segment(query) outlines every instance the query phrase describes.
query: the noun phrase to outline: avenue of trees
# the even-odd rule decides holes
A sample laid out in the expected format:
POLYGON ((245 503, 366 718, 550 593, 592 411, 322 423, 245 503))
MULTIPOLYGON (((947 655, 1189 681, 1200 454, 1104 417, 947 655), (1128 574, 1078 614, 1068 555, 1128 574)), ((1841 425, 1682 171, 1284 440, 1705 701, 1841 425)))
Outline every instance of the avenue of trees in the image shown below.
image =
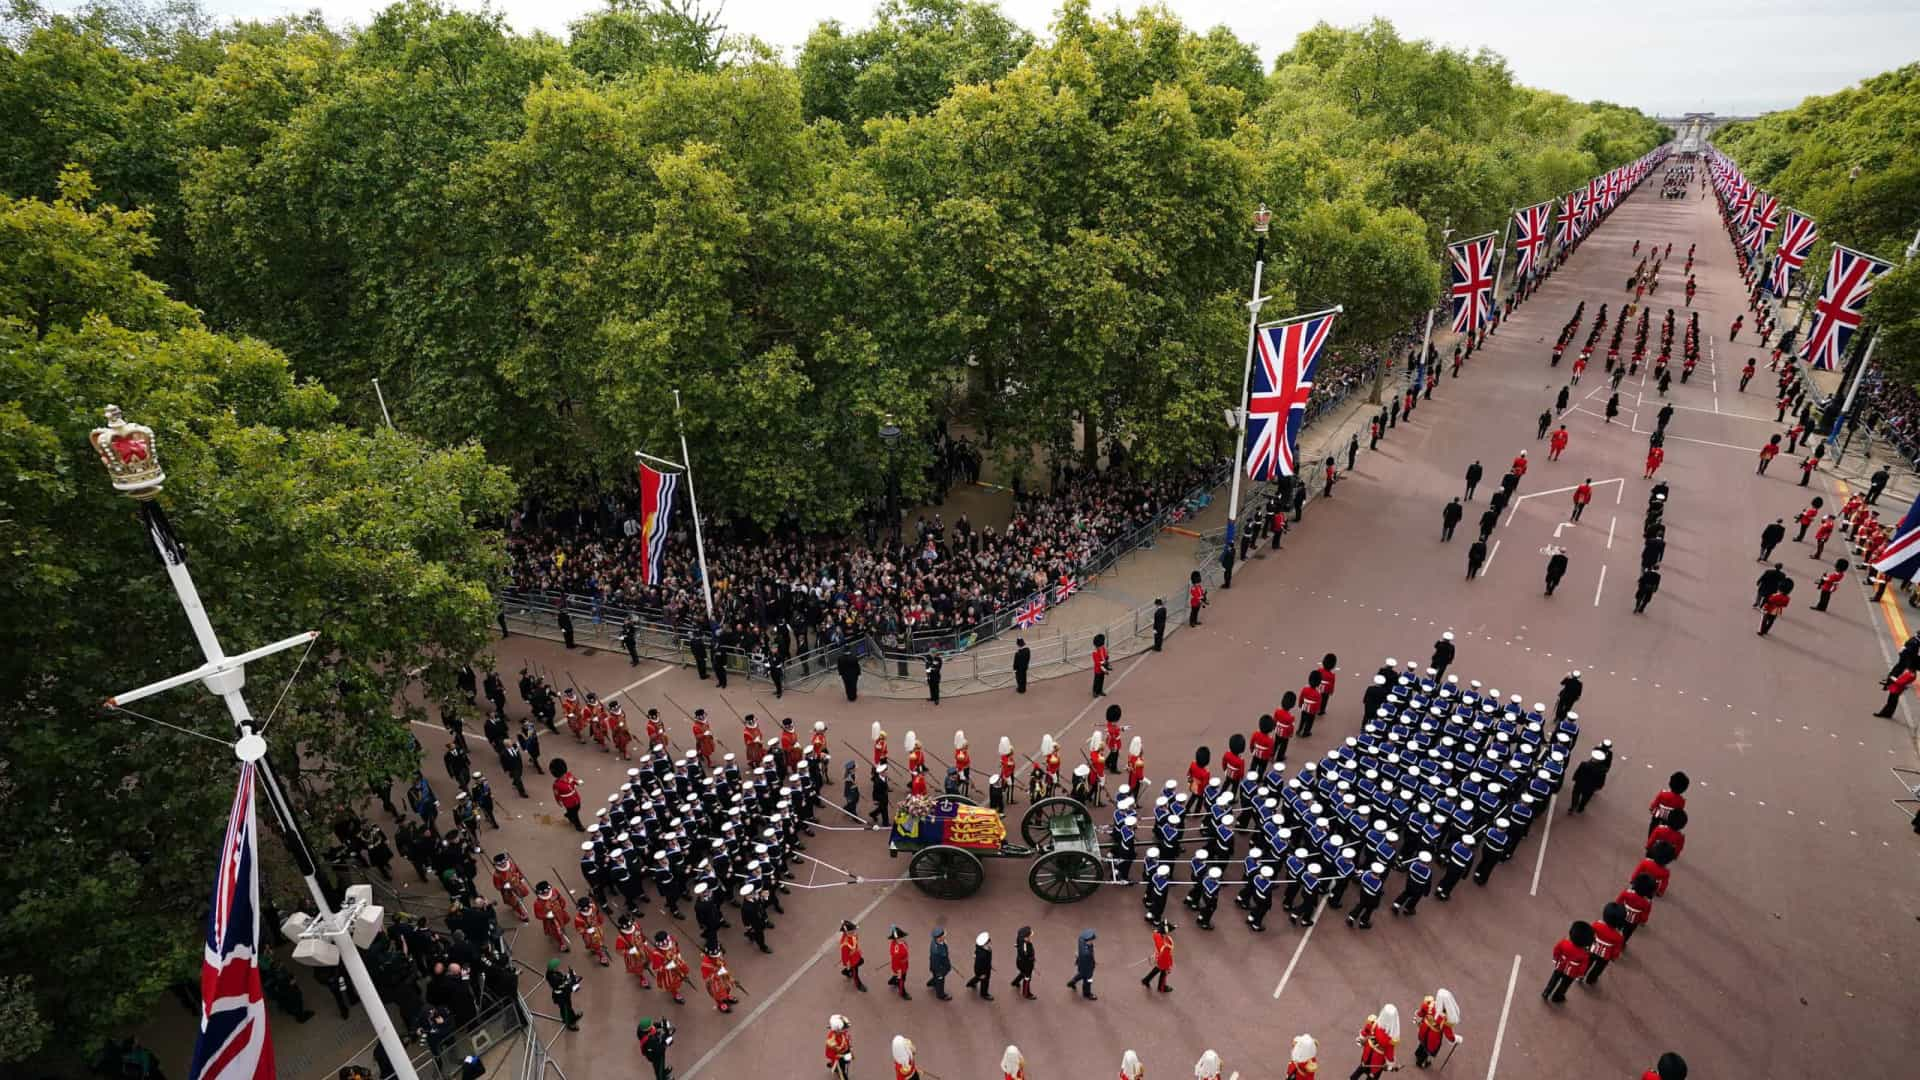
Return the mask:
MULTIPOLYGON (((1439 234, 1499 230, 1506 208, 1540 201, 1647 151, 1667 134, 1639 112, 1516 85, 1501 58, 1401 39, 1388 24, 1309 30, 1272 64, 1224 29, 1188 29, 1161 7, 1107 17, 1069 0, 1043 37, 1014 26, 990 3, 885 2, 869 27, 823 24, 790 62, 683 0, 616 0, 557 39, 421 0, 397 4, 354 31, 306 17, 218 24, 182 0, 155 7, 103 4, 60 15, 14 0, 0 46, 0 520, 13 615, 0 630, 0 815, 0 1062, 69 1056, 142 1016, 168 983, 197 969, 197 936, 233 772, 223 748, 101 711, 102 698, 197 663, 197 651, 129 505, 112 493, 84 441, 109 401, 156 429, 170 479, 166 497, 219 631, 234 650, 314 627, 325 632, 273 720, 273 745, 309 813, 412 765, 404 700, 434 699, 484 643, 502 559, 494 523, 520 495, 566 501, 626 484, 633 449, 667 450, 676 387, 710 515, 840 528, 882 489, 884 417, 917 436, 945 416, 966 416, 1007 453, 1036 446, 1083 453, 1120 438, 1143 469, 1218 450, 1243 351, 1253 208, 1270 206, 1269 313, 1346 303, 1340 341, 1377 341, 1414 322, 1439 293, 1439 234), (379 423, 377 377, 398 430, 379 423)), ((224 734, 210 702, 186 690, 145 703, 156 718, 224 734)), ((292 655, 254 671, 252 698, 264 711, 296 666, 292 655)), ((910 497, 921 439, 900 448, 910 497)))
POLYGON ((1806 265, 1815 296, 1824 278, 1833 241, 1896 263, 1896 268, 1880 279, 1868 303, 1867 319, 1883 335, 1873 360, 1907 382, 1920 381, 1920 263, 1898 266, 1920 223, 1920 64, 1910 64, 1831 95, 1808 98, 1795 108, 1724 127, 1714 134, 1713 144, 1735 160, 1756 185, 1816 219, 1820 236, 1806 265))

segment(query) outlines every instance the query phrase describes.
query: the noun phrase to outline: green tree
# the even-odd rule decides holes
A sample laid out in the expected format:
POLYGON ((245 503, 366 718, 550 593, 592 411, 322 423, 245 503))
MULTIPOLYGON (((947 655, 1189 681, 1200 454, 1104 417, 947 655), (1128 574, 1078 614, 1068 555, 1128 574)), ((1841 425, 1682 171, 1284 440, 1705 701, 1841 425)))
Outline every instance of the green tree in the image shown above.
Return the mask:
MULTIPOLYGON (((141 1017, 168 983, 193 970, 210 864, 231 792, 233 761, 221 747, 101 710, 104 696, 176 672, 196 661, 197 648, 130 506, 107 485, 85 437, 109 401, 155 428, 169 483, 162 498, 193 555, 194 574, 222 639, 236 650, 310 628, 324 636, 301 666, 291 653, 251 670, 254 699, 265 711, 278 687, 299 670, 270 723, 277 764, 309 815, 321 814, 377 777, 410 775, 413 671, 433 696, 451 690, 453 671, 483 647, 491 620, 490 588, 502 568, 499 537, 483 526, 507 507, 513 486, 474 446, 439 451, 395 432, 361 433, 329 422, 337 403, 322 387, 296 380, 283 356, 261 342, 216 335, 129 268, 140 244, 106 244, 106 236, 139 241, 139 215, 81 205, 82 177, 70 177, 59 203, 0 199, 8 265, 61 266, 71 297, 49 304, 12 286, 0 291, 0 517, 9 552, 0 586, 23 614, 0 629, 0 757, 8 763, 0 814, 44 827, 12 829, 0 844, 0 965, 7 971, 8 1061, 70 1059, 102 1036, 141 1017)), ((157 719, 224 738, 227 726, 189 690, 141 705, 157 719)))
POLYGON ((957 86, 992 81, 1012 70, 1033 46, 1033 37, 1010 20, 995 5, 967 0, 885 0, 870 27, 849 33, 838 21, 823 22, 810 34, 796 61, 806 117, 833 119, 858 129, 864 121, 880 117, 918 115, 931 110, 957 86))
POLYGON ((570 23, 567 56, 574 66, 590 74, 611 77, 641 73, 659 64, 706 72, 717 68, 723 52, 725 30, 717 11, 707 12, 697 0, 607 0, 607 6, 570 23))

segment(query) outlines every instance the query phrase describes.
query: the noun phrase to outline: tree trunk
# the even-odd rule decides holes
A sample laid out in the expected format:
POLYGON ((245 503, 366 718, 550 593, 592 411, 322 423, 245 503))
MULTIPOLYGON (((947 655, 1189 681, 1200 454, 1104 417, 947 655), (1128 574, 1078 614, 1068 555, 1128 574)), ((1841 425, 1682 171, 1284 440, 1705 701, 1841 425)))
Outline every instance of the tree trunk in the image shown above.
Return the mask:
POLYGON ((1095 408, 1089 408, 1083 414, 1083 446, 1082 450, 1083 468, 1090 473, 1096 472, 1098 467, 1100 431, 1101 427, 1095 408))

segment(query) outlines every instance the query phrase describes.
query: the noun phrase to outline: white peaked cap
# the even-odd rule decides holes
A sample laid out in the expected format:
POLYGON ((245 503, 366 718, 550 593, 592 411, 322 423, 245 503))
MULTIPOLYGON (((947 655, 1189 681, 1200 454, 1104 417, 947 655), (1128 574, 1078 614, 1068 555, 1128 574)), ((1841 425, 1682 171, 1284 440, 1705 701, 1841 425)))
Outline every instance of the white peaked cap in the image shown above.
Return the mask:
POLYGON ((1396 668, 1399 666, 1396 658, 1390 657, 1385 658, 1384 666, 1391 668, 1396 668))
POLYGON ((827 727, 826 723, 823 721, 815 721, 813 725, 813 730, 819 732, 824 732, 827 727))
POLYGON ((957 750, 963 748, 967 745, 967 740, 963 730, 956 730, 954 734, 953 743, 953 747, 957 750))
POLYGON ((1390 1003, 1383 1005, 1377 1017, 1379 1026, 1395 1041, 1399 1040, 1401 1033, 1400 1019, 1396 1006, 1390 1003))
POLYGON ((839 1014, 834 1014, 830 1017, 829 1024, 831 1029, 835 1031, 844 1031, 848 1023, 846 1016, 839 1014))
POLYGON ((910 752, 916 748, 918 744, 917 736, 914 731, 909 730, 906 734, 903 744, 906 750, 910 752))
POLYGON ((990 938, 990 934, 982 930, 976 938, 976 946, 985 946, 989 944, 990 938))
POLYGON ((1449 1022, 1455 1024, 1459 1023, 1460 1017, 1459 1007, 1453 994, 1445 988, 1441 988, 1436 991, 1435 1001, 1441 1012, 1449 1022))
POLYGON ((891 1047, 891 1055, 896 1064, 904 1066, 913 1064, 914 1044, 903 1035, 895 1035, 892 1040, 891 1047))
POLYGON ((1003 735, 999 741, 999 753, 1003 754, 1010 754, 1013 750, 1013 746, 1009 737, 1003 735))
POLYGON ((1127 1080, 1143 1080, 1145 1073, 1144 1067, 1135 1051, 1130 1049, 1123 1053, 1120 1071, 1121 1076, 1127 1080))
POLYGON ((1443 632, 1442 639, 1449 641, 1455 640, 1454 632, 1449 631, 1443 632))
POLYGON ((1221 1075, 1222 1067, 1222 1062, 1216 1051, 1208 1048, 1202 1055, 1194 1067, 1194 1075, 1197 1080, 1214 1080, 1221 1075))
POLYGON ((1055 746, 1053 738, 1049 733, 1042 737, 1040 749, 1043 756, 1054 752, 1055 746))
POLYGON ((1017 1046, 1009 1044, 1004 1050, 1000 1066, 1004 1074, 1013 1075, 1024 1065, 1024 1058, 1017 1046))
POLYGON ((884 733, 883 729, 879 721, 874 721, 871 726, 871 737, 877 741, 884 733))
POLYGON ((1317 1043, 1310 1034, 1302 1034, 1294 1037, 1290 1056, 1290 1060, 1295 1063, 1304 1063, 1316 1057, 1318 1052, 1317 1043))

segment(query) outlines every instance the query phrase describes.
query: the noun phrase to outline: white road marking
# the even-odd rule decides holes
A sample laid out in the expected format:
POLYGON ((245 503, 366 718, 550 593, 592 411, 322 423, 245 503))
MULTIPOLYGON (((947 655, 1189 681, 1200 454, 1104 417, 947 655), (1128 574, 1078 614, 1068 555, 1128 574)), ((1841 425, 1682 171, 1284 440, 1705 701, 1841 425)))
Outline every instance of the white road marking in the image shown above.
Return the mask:
POLYGON ((1601 593, 1604 587, 1604 580, 1606 575, 1607 567, 1604 563, 1600 572, 1599 579, 1596 589, 1593 606, 1598 607, 1600 603, 1601 593))
POLYGON ((1610 518, 1609 530, 1606 543, 1606 547, 1609 551, 1612 547, 1617 521, 1617 515, 1610 518))
POLYGON ((1557 792, 1550 797, 1546 815, 1547 820, 1542 839, 1536 858, 1536 864, 1529 893, 1530 897, 1536 896, 1544 863, 1544 859, 1551 836, 1551 829, 1554 817, 1554 809, 1557 798, 1557 792))
POLYGON ((1314 912, 1314 925, 1309 926, 1299 942, 1272 995, 1273 999, 1278 1000, 1290 979, 1314 931, 1317 927, 1325 910, 1326 897, 1322 897, 1314 912))
POLYGON ((1501 541, 1496 540, 1489 552, 1486 560, 1481 569, 1480 576, 1485 576, 1500 547, 1501 541))
MULTIPOLYGON (((1065 726, 1054 733, 1056 741, 1060 739, 1071 730, 1097 705, 1101 703, 1101 698, 1093 698, 1065 726)), ((1143 664, 1150 653, 1142 653, 1135 659, 1134 663, 1115 676, 1112 682, 1112 687, 1117 688, 1124 679, 1143 664)))
POLYGON ((1514 958, 1509 980, 1486 1076, 1486 1080, 1494 1080, 1517 980, 1523 957, 1517 953, 1514 958))
POLYGON ((606 701, 624 695, 644 684, 664 675, 675 669, 674 666, 665 666, 619 689, 607 696, 606 701))

